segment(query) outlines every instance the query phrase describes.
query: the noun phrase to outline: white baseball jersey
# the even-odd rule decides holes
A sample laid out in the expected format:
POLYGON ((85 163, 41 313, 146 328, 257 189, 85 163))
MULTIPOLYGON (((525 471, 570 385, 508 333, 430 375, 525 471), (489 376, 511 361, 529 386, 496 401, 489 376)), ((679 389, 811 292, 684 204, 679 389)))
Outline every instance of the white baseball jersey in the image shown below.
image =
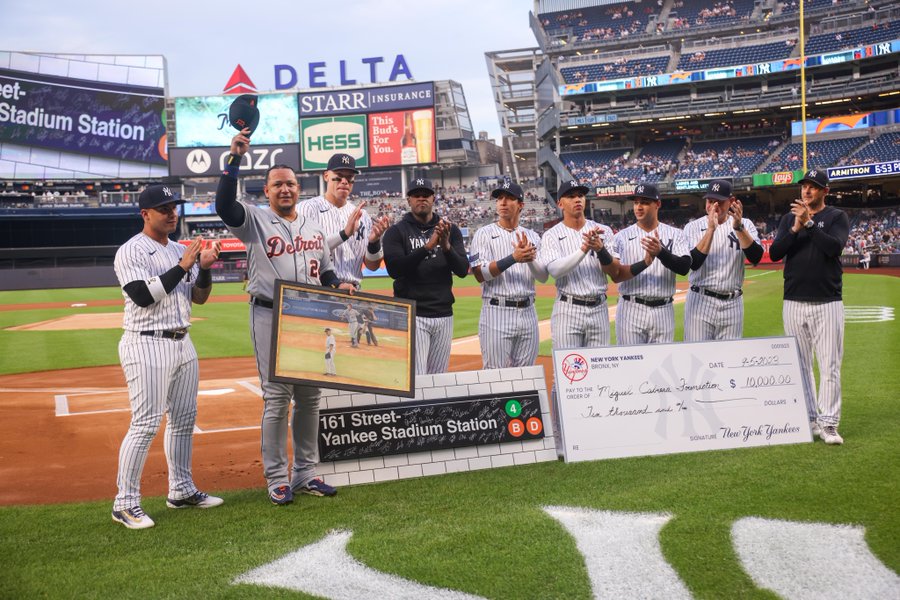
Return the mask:
MULTIPOLYGON (((182 258, 186 249, 183 245, 170 240, 167 244, 163 245, 140 232, 123 244, 116 253, 114 261, 114 268, 121 287, 133 281, 145 281, 149 284, 176 265, 182 258)), ((199 271, 199 265, 195 264, 189 273, 182 278, 174 289, 161 300, 145 308, 137 306, 123 289, 125 312, 123 327, 126 331, 171 330, 186 328, 190 326, 192 288, 199 271)))
MULTIPOLYGON (((619 295, 629 295, 659 299, 673 296, 675 289, 675 273, 665 267, 657 257, 653 263, 637 276, 618 284, 619 295)), ((618 257, 623 265, 629 265, 644 259, 646 253, 640 243, 641 239, 651 236, 654 232, 646 232, 636 223, 615 234, 610 250, 614 257, 618 257)), ((690 250, 682 230, 660 222, 654 231, 658 233, 661 244, 676 256, 690 255, 690 250)))
MULTIPOLYGON (((337 276, 342 282, 351 282, 358 285, 362 278, 362 268, 368 242, 368 236, 372 229, 372 220, 367 212, 363 211, 359 228, 354 235, 331 250, 332 264, 337 276)), ((357 206, 348 201, 340 208, 333 205, 322 195, 298 203, 298 213, 317 223, 325 235, 329 246, 340 241, 340 234, 357 206)))
POLYGON ((271 210, 269 206, 261 207, 241 202, 245 210, 245 219, 240 227, 229 226, 229 230, 247 247, 248 279, 247 291, 253 296, 270 300, 274 297, 274 279, 283 279, 295 282, 320 285, 320 273, 333 269, 324 234, 316 221, 300 215, 292 222, 284 219, 271 210))
MULTIPOLYGON (((690 271, 689 278, 690 284, 721 293, 729 293, 742 287, 745 271, 745 256, 740 247, 740 243, 730 218, 726 222, 718 225, 714 232, 708 255, 700 269, 690 271)), ((684 234, 689 248, 694 248, 706 232, 708 227, 707 216, 689 222, 685 227, 684 234)), ((741 223, 755 242, 759 241, 757 230, 751 220, 744 218, 741 223)))
MULTIPOLYGON (((611 244, 614 239, 613 232, 608 226, 599 224, 587 219, 582 228, 576 231, 561 222, 544 233, 538 259, 549 268, 554 261, 579 251, 583 243, 583 234, 599 227, 601 231, 601 240, 614 258, 618 257, 611 244)), ((555 281, 559 293, 587 298, 595 298, 607 292, 608 284, 606 274, 602 272, 598 257, 591 250, 573 270, 555 281)))
MULTIPOLYGON (((492 223, 481 228, 474 234, 470 247, 470 261, 473 267, 484 266, 511 255, 518 241, 517 236, 524 232, 529 242, 540 251, 541 243, 539 235, 532 230, 519 226, 513 232, 503 228, 496 223, 492 223)), ((482 283, 482 297, 486 299, 495 298, 526 299, 535 296, 534 276, 526 263, 516 263, 497 277, 482 283)))

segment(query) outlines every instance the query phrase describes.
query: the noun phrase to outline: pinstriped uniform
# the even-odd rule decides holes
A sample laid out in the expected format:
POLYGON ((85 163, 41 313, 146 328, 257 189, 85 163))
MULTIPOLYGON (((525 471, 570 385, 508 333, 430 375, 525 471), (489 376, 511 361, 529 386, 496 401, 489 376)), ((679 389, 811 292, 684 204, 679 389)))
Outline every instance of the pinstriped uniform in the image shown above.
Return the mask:
MULTIPOLYGON (((119 344, 119 356, 128 386, 132 417, 128 431, 120 447, 117 481, 118 490, 113 509, 119 511, 140 506, 140 480, 151 443, 160 427, 164 413, 168 415, 164 440, 164 448, 168 466, 169 488, 168 498, 178 500, 190 497, 198 491, 192 479, 191 464, 193 431, 197 410, 196 399, 199 379, 197 355, 189 335, 179 340, 140 335, 141 331, 182 329, 190 326, 192 284, 200 268, 195 264, 189 272, 166 297, 146 308, 137 306, 123 290, 125 302, 124 332, 119 344)), ((121 246, 115 256, 114 267, 121 288, 133 281, 148 281, 165 273, 180 261, 186 248, 173 240, 163 245, 140 232, 121 246)))
MULTIPOLYGON (((674 342, 674 306, 671 302, 661 306, 648 306, 623 299, 625 295, 651 300, 659 300, 673 297, 675 290, 675 273, 666 268, 657 257, 645 270, 635 277, 618 284, 619 301, 617 305, 616 322, 617 343, 623 345, 674 342)), ((653 232, 645 232, 637 223, 618 232, 613 240, 611 252, 619 257, 622 264, 628 265, 644 259, 645 252, 640 243, 641 239, 651 236, 653 232)), ((690 255, 689 248, 682 230, 660 222, 656 230, 662 245, 676 256, 690 255)))
POLYGON ((328 334, 326 340, 325 375, 336 375, 336 366, 334 360, 334 356, 336 352, 336 340, 333 334, 328 334))
MULTIPOLYGON (((589 251, 573 270, 556 280, 557 296, 551 318, 551 332, 554 348, 592 347, 609 346, 610 335, 608 305, 605 299, 595 306, 572 304, 572 299, 594 302, 605 296, 608 286, 606 274, 602 272, 600 262, 593 251, 589 251), (564 295, 569 301, 562 301, 564 295)), ((580 251, 583 241, 583 234, 600 227, 603 244, 616 257, 610 246, 614 234, 609 227, 587 219, 581 230, 574 230, 561 222, 544 233, 538 260, 549 267, 555 261, 580 251)))
MULTIPOLYGON (((538 321, 534 302, 535 292, 534 277, 527 263, 516 263, 494 279, 482 283, 482 306, 479 323, 479 337, 485 369, 534 365, 539 349, 538 321), (519 307, 502 305, 507 301, 527 301, 529 306, 519 307)), ((495 222, 479 229, 473 237, 470 249, 473 268, 478 268, 511 255, 518 241, 517 235, 524 233, 528 240, 540 251, 541 239, 535 231, 519 226, 513 231, 506 230, 495 222)))
MULTIPOLYGON (((350 282, 359 285, 362 278, 362 269, 368 241, 368 236, 372 229, 372 219, 364 209, 362 213, 359 230, 347 240, 339 245, 331 251, 331 259, 333 268, 338 278, 344 282, 350 282)), ((353 203, 348 201, 340 209, 333 205, 323 196, 318 196, 298 203, 298 213, 318 224, 327 239, 343 230, 356 207, 353 203)))
MULTIPOLYGON (((261 445, 264 475, 270 492, 278 487, 289 484, 296 490, 315 477, 315 466, 319 460, 317 443, 320 390, 314 387, 277 383, 269 380, 273 310, 251 303, 250 310, 251 335, 263 393, 264 405, 261 427, 261 445), (289 479, 286 440, 288 429, 288 415, 292 397, 294 402, 290 428, 293 444, 293 466, 289 479)), ((300 215, 293 221, 283 219, 268 207, 258 207, 242 202, 246 218, 240 227, 229 226, 229 230, 246 245, 248 260, 248 292, 257 298, 272 300, 274 293, 274 280, 279 278, 301 283, 320 285, 319 274, 332 269, 324 235, 315 221, 300 215)))
POLYGON ((425 374, 444 373, 448 371, 450 358, 453 332, 453 317, 422 317, 416 316, 416 375, 425 374))
MULTIPOLYGON (((726 340, 742 338, 744 307, 742 294, 725 300, 690 290, 687 296, 684 314, 684 341, 726 340)), ((708 255, 700 269, 689 273, 690 287, 725 295, 741 290, 745 273, 745 256, 741 248, 730 218, 715 228, 708 255)), ((688 223, 684 230, 689 247, 694 248, 707 231, 708 218, 702 217, 688 223)), ((744 218, 741 223, 755 243, 759 241, 758 233, 751 220, 744 218)))

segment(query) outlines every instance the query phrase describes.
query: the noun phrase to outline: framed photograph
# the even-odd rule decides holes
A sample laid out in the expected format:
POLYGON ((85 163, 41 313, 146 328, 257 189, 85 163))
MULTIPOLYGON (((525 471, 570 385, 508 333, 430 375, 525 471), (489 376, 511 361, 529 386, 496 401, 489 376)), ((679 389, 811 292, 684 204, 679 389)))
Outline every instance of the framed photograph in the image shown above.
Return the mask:
POLYGON ((411 397, 415 397, 415 301, 359 292, 350 295, 345 291, 276 279, 274 298, 272 347, 269 378, 276 382, 411 397))

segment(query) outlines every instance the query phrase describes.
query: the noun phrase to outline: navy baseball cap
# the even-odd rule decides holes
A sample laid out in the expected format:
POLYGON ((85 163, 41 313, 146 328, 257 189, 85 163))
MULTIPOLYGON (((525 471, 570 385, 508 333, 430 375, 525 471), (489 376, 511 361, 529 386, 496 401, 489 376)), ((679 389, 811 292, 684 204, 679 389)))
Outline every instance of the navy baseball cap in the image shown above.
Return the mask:
POLYGON ((591 189, 575 180, 568 180, 563 182, 558 189, 557 200, 558 200, 570 193, 574 191, 580 192, 581 194, 586 196, 591 189))
POLYGON ((821 188, 827 188, 829 185, 829 180, 826 169, 810 169, 800 181, 801 185, 804 182, 809 182, 821 188))
POLYGON ((410 180, 408 189, 407 190, 407 197, 418 191, 427 191, 430 195, 434 195, 435 191, 431 180, 426 178, 416 178, 410 180))
POLYGON ((513 196, 520 202, 524 201, 524 192, 520 185, 510 180, 506 180, 491 192, 491 197, 497 199, 501 193, 506 193, 513 196))
POLYGON ((725 201, 730 199, 732 195, 732 183, 726 180, 716 179, 718 180, 712 180, 708 185, 707 193, 704 195, 704 199, 712 199, 718 201, 725 201))
POLYGON ((251 94, 244 94, 236 98, 232 103, 229 109, 229 121, 233 127, 239 131, 249 127, 251 135, 259 125, 260 113, 258 107, 258 97, 251 94))
POLYGON ((139 195, 139 207, 141 210, 150 209, 169 203, 184 204, 185 200, 177 197, 171 188, 166 185, 152 185, 145 188, 139 195))
POLYGON ((633 194, 629 196, 629 199, 642 198, 660 202, 660 196, 657 188, 655 185, 648 183, 639 183, 634 189, 633 194))
POLYGON ((330 171, 347 170, 358 174, 360 172, 356 167, 355 159, 351 155, 343 153, 335 153, 328 161, 326 170, 330 171))

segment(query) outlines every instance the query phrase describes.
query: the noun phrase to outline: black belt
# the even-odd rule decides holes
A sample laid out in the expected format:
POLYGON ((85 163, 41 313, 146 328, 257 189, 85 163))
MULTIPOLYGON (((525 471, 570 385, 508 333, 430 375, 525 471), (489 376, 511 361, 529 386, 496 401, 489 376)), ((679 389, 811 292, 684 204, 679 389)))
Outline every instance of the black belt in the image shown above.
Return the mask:
POLYGON ((607 296, 603 294, 596 298, 581 298, 573 296, 568 296, 563 294, 558 298, 564 302, 568 302, 574 305, 589 307, 595 307, 601 305, 606 300, 607 296))
POLYGON ((622 298, 628 301, 632 301, 649 307, 658 307, 667 305, 673 302, 673 297, 658 299, 650 299, 637 296, 623 295, 622 298))
POLYGON ((730 300, 739 297, 743 294, 742 289, 740 289, 727 293, 722 293, 716 292, 697 286, 691 286, 689 290, 698 293, 721 300, 730 300))
POLYGON ((529 298, 519 300, 496 298, 491 298, 488 303, 493 306, 501 306, 515 308, 524 308, 531 305, 531 299, 529 298))
POLYGON ((274 305, 273 301, 263 299, 258 297, 252 296, 251 304, 269 309, 273 309, 274 305))
POLYGON ((170 339, 177 341, 182 340, 188 333, 187 327, 182 329, 172 330, 150 330, 140 331, 140 335, 147 336, 170 339))

